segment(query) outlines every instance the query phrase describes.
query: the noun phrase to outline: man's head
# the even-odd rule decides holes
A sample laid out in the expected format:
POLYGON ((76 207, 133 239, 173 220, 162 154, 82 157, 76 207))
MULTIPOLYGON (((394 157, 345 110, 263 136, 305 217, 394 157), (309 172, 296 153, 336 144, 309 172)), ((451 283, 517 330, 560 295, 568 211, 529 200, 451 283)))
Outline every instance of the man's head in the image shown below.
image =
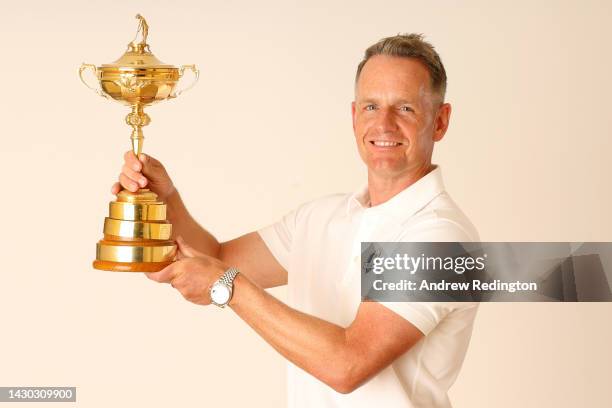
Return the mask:
POLYGON ((448 126, 451 108, 444 100, 446 88, 446 75, 444 67, 437 53, 431 45, 423 40, 421 35, 409 34, 385 38, 368 48, 357 70, 355 89, 355 100, 352 105, 353 126, 360 155, 368 167, 370 175, 387 179, 419 178, 430 170, 434 142, 441 140, 448 126))

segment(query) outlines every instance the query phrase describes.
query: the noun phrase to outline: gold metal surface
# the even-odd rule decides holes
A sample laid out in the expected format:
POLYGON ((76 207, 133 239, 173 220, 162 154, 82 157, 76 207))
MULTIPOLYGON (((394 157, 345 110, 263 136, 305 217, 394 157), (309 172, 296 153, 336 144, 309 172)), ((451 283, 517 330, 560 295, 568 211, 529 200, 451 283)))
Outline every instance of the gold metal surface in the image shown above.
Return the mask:
POLYGON ((109 203, 109 217, 115 219, 137 221, 162 221, 166 219, 166 205, 161 203, 148 204, 142 203, 133 203, 114 201, 109 203))
POLYGON ((147 189, 141 189, 134 193, 123 189, 117 196, 117 200, 109 203, 109 217, 105 218, 104 227, 104 234, 105 238, 98 243, 94 267, 98 269, 120 271, 129 271, 152 270, 150 263, 155 263, 160 267, 156 269, 163 267, 163 263, 172 261, 175 254, 176 245, 171 239, 172 225, 165 220, 166 212, 166 205, 159 201, 157 194, 147 189), (134 268, 129 268, 131 263, 134 268))
POLYGON ((96 259, 101 261, 124 262, 128 263, 135 262, 161 262, 173 260, 176 254, 176 245, 148 246, 114 245, 101 242, 97 243, 96 259))
MULTIPOLYGON (((143 16, 137 14, 138 26, 135 37, 128 45, 126 51, 115 62, 98 66, 91 64, 82 64, 78 73, 81 80, 87 87, 101 96, 130 107, 130 111, 125 118, 126 123, 132 128, 130 140, 133 152, 138 155, 142 152, 144 137, 142 128, 150 123, 151 119, 144 111, 145 107, 165 100, 175 98, 195 85, 199 78, 199 70, 193 65, 184 65, 180 67, 164 63, 153 55, 147 42, 149 30, 149 26, 143 16), (184 75, 188 70, 193 78, 191 84, 182 87, 184 75), (97 80, 95 84, 88 81, 92 76, 97 80)), ((105 218, 104 227, 104 238, 97 243, 96 260, 92 263, 95 269, 130 272, 159 270, 173 261, 176 255, 176 244, 171 239, 172 225, 166 221, 166 205, 160 201, 155 193, 145 188, 134 193, 124 190, 117 195, 117 199, 109 204, 109 217, 105 218)))
POLYGON ((148 35, 148 25, 145 19, 139 14, 137 14, 136 17, 139 21, 139 23, 136 34, 134 39, 128 46, 131 51, 139 51, 145 44, 146 46, 146 42, 148 35), (142 33, 142 38, 140 42, 136 41, 139 33, 142 33))
POLYGON ((117 201, 121 202, 134 203, 160 204, 162 203, 157 200, 158 195, 148 189, 140 189, 135 193, 131 192, 127 190, 122 190, 117 196, 117 201))
POLYGON ((136 17, 139 22, 136 36, 128 45, 126 52, 113 63, 97 66, 83 63, 79 69, 79 76, 84 84, 99 95, 105 98, 114 100, 130 107, 131 111, 126 117, 126 123, 132 127, 131 139, 133 152, 137 154, 141 153, 144 138, 142 128, 150 123, 150 117, 142 110, 147 106, 169 99, 175 98, 187 90, 192 88, 199 79, 199 70, 193 65, 184 65, 179 68, 173 65, 165 64, 152 54, 147 41, 149 26, 144 18, 139 13, 136 17), (188 69, 193 75, 192 83, 181 89, 177 89, 177 85, 188 69), (97 80, 99 87, 90 85, 83 75, 90 70, 97 80))
POLYGON ((125 238, 153 239, 154 240, 167 240, 171 238, 172 225, 168 223, 145 222, 141 221, 119 220, 106 217, 104 224, 104 234, 125 238))

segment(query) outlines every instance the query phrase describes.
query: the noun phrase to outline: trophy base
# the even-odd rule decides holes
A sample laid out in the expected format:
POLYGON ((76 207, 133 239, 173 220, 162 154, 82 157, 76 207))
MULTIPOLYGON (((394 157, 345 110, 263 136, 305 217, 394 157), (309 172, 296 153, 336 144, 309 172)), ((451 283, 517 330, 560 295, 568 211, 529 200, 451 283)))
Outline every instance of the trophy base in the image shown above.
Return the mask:
POLYGON ((172 226, 166 219, 166 204, 157 200, 157 195, 147 189, 141 189, 134 193, 124 190, 118 194, 117 199, 109 204, 109 217, 104 218, 104 238, 96 244, 96 258, 93 264, 94 269, 118 272, 152 272, 159 271, 172 263, 176 257, 177 248, 176 244, 171 238, 171 230, 172 226))
POLYGON ((100 270, 118 272, 156 272, 161 270, 172 263, 174 261, 158 262, 123 262, 103 261, 95 260, 93 263, 93 268, 100 270))

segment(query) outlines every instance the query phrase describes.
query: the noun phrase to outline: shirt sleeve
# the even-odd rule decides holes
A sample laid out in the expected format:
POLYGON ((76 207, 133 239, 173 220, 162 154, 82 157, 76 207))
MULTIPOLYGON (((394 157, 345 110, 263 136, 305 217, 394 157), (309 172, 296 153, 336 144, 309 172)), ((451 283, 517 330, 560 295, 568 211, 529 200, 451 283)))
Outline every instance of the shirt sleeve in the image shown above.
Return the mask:
MULTIPOLYGON (((407 320, 421 331, 424 335, 428 335, 437 325, 451 313, 473 318, 478 305, 478 302, 410 302, 379 302, 383 305, 407 320), (468 313, 471 309, 472 313, 468 313)), ((479 240, 477 232, 468 232, 470 228, 465 228, 460 224, 447 219, 435 219, 422 223, 416 228, 411 229, 410 235, 401 236, 399 241, 404 242, 471 242, 479 240)))
MULTIPOLYGON (((408 321, 418 329, 426 336, 445 318, 452 313, 471 310, 475 313, 478 303, 474 302, 379 302, 384 306, 396 313, 408 321)), ((474 319, 474 313, 469 313, 470 321, 474 319)))
POLYGON ((298 210, 294 210, 285 215, 277 222, 260 229, 257 231, 260 236, 272 254, 285 270, 289 270, 290 255, 297 225, 297 218, 298 210))

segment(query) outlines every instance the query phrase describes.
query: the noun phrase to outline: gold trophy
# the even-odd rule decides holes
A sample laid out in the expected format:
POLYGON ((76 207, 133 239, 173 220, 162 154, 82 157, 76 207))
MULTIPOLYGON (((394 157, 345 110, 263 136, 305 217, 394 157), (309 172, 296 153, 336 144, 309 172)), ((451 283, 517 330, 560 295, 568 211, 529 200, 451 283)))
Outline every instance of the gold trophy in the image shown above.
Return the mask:
MULTIPOLYGON (((128 44, 127 51, 115 62, 97 67, 91 64, 82 64, 79 70, 79 77, 86 86, 104 98, 114 100, 130 107, 131 111, 126 117, 126 123, 132 127, 131 140, 133 152, 138 156, 141 152, 144 138, 142 128, 150 123, 150 117, 143 111, 145 107, 164 100, 174 98, 194 86, 198 79, 199 72, 194 65, 184 65, 179 68, 162 62, 152 54, 147 43, 148 25, 146 21, 141 15, 136 15, 139 23, 135 39, 128 44), (187 69, 193 73, 193 82, 187 87, 178 91, 177 85, 187 69), (97 79, 99 87, 89 85, 82 75, 88 69, 92 70, 97 79)), ((166 205, 160 201, 155 193, 147 189, 139 189, 135 194, 123 189, 118 195, 116 201, 110 202, 109 216, 104 219, 104 238, 97 243, 96 256, 93 267, 100 270, 134 272, 147 272, 158 271, 173 262, 177 249, 176 244, 171 238, 172 225, 166 220, 166 205)))

